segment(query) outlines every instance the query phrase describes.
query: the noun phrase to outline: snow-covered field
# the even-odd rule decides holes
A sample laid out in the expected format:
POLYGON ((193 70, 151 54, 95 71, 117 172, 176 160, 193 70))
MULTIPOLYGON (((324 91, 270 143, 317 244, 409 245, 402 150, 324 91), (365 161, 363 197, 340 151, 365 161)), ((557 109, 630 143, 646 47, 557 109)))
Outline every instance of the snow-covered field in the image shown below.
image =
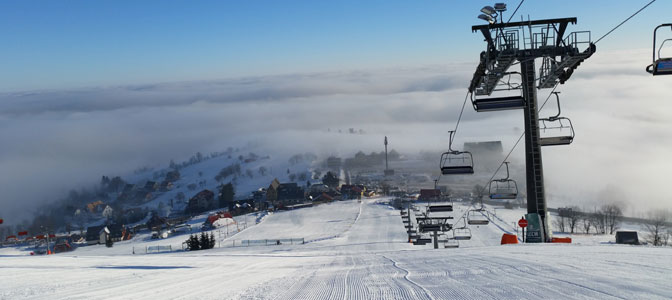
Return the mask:
MULTIPOLYGON (((10 248, 0 249, 0 299, 175 299, 524 299, 668 299, 672 297, 672 249, 583 242, 579 244, 525 244, 501 246, 499 240, 502 232, 512 230, 512 222, 519 218, 518 211, 496 212, 501 219, 486 226, 472 227, 473 240, 461 242, 458 249, 431 249, 431 245, 414 246, 409 243, 398 211, 391 209, 381 198, 361 201, 345 201, 266 216, 263 221, 223 240, 242 239, 305 238, 307 244, 291 245, 217 248, 203 251, 131 255, 130 248, 150 243, 140 238, 117 244, 111 249, 100 246, 85 247, 70 253, 47 256, 25 256, 25 252, 10 248)), ((184 240, 185 236, 174 237, 175 242, 184 240)))

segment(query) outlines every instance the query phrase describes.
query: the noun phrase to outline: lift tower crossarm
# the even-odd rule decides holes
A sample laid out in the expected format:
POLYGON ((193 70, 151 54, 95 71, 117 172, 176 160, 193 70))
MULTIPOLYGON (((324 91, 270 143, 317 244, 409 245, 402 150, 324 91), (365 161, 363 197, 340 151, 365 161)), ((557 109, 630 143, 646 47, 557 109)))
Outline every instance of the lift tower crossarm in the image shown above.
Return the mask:
POLYGON ((518 22, 498 23, 486 25, 478 25, 472 26, 472 32, 475 32, 484 29, 488 30, 504 28, 515 27, 532 26, 537 25, 560 24, 561 26, 564 22, 565 26, 569 23, 577 24, 577 17, 572 17, 570 18, 561 18, 540 20, 522 21, 518 22))

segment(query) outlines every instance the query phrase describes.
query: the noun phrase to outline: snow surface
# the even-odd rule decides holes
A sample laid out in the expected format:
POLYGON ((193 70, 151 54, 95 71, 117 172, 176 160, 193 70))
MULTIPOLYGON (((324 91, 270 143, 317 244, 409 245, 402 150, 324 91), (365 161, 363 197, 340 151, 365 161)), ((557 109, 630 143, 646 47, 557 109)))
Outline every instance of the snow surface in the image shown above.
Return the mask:
MULTIPOLYGON (((190 252, 179 251, 157 254, 131 254, 131 248, 152 244, 181 243, 187 235, 178 236, 154 242, 138 237, 130 241, 117 243, 111 249, 100 246, 83 247, 73 252, 47 256, 25 256, 25 252, 12 248, 0 248, 0 299, 271 299, 596 299, 668 299, 672 297, 672 249, 595 243, 569 244, 524 244, 500 246, 499 240, 503 231, 512 230, 513 222, 521 216, 515 211, 497 211, 497 216, 503 219, 486 226, 472 227, 472 241, 462 241, 457 249, 431 249, 431 245, 415 246, 409 244, 399 212, 387 205, 385 199, 367 199, 362 201, 344 201, 264 216, 241 216, 236 219, 239 226, 247 218, 246 228, 228 237, 218 238, 224 244, 221 248, 190 252), (229 246, 226 241, 245 239, 271 239, 275 238, 305 238, 307 244, 240 247, 229 246)), ((458 212, 468 208, 457 205, 458 212)))

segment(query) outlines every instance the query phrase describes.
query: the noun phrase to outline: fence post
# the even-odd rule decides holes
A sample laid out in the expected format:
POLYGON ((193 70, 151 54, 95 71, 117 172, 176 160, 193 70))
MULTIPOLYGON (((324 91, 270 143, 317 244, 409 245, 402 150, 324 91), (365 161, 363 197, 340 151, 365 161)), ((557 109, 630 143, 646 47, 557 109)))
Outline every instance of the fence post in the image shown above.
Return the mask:
POLYGON ((148 246, 146 246, 146 255, 148 252, 148 246))

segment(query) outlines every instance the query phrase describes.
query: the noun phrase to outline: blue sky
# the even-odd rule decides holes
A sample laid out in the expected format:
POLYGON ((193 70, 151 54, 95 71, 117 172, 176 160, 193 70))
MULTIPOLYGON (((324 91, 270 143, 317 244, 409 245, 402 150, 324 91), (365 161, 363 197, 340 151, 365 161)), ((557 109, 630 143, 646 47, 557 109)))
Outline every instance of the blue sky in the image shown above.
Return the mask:
MULTIPOLYGON (((204 80, 256 75, 376 68, 475 61, 483 46, 480 36, 470 32, 470 26, 481 23, 475 16, 483 5, 493 5, 491 1, 3 1, 0 5, 0 28, 2 67, 0 75, 0 92, 43 89, 57 89, 192 80, 204 80)), ((572 16, 579 17, 579 24, 570 30, 592 30, 595 39, 649 1, 541 1, 527 0, 517 13, 537 19, 572 16)), ((650 47, 651 31, 655 25, 665 22, 672 5, 669 1, 658 1, 599 44, 598 50, 650 47)), ((509 1, 509 14, 519 1, 509 1)))

